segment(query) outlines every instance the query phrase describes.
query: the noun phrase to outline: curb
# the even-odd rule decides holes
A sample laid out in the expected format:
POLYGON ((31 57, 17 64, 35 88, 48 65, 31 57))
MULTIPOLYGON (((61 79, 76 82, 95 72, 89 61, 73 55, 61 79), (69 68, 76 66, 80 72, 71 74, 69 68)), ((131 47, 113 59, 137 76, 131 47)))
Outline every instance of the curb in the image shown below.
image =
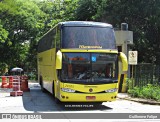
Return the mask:
POLYGON ((119 99, 122 99, 132 101, 141 103, 145 104, 156 105, 160 105, 160 102, 149 99, 136 98, 128 97, 120 97, 118 96, 119 99))

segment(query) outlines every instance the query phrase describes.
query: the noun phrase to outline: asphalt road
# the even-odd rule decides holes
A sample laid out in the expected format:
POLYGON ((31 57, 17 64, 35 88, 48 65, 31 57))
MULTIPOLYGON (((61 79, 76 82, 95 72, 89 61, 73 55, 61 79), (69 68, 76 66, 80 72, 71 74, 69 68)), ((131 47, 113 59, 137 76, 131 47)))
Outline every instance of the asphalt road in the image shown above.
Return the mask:
POLYGON ((0 113, 46 113, 65 112, 70 112, 79 113, 77 112, 83 113, 81 112, 87 113, 85 112, 92 113, 139 113, 159 113, 160 111, 160 106, 158 105, 152 105, 144 104, 126 100, 118 99, 117 97, 117 100, 113 102, 105 102, 101 105, 87 104, 71 103, 63 104, 65 103, 60 104, 56 104, 51 94, 41 92, 40 87, 38 83, 31 83, 29 84, 30 90, 30 92, 24 92, 23 96, 14 97, 10 96, 10 91, 12 90, 4 89, 0 89, 0 113))

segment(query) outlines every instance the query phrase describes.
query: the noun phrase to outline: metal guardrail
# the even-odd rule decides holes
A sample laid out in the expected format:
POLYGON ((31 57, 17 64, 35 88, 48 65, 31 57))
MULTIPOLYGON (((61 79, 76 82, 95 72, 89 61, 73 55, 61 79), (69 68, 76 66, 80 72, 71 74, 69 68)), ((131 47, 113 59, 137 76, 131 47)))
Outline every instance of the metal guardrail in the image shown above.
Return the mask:
POLYGON ((132 86, 136 86, 140 87, 144 86, 148 84, 151 84, 160 85, 160 65, 146 64, 139 64, 135 66, 134 73, 134 85, 132 86))

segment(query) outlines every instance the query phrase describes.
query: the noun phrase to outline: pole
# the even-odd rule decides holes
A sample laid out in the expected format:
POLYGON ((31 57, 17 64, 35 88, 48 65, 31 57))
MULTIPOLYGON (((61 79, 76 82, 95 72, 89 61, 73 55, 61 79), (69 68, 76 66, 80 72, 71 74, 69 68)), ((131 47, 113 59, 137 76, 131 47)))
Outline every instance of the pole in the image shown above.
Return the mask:
POLYGON ((134 86, 134 79, 133 81, 134 75, 134 66, 132 64, 132 89, 134 86))
POLYGON ((133 75, 134 69, 133 64, 132 66, 132 80, 134 75, 134 73, 133 75))

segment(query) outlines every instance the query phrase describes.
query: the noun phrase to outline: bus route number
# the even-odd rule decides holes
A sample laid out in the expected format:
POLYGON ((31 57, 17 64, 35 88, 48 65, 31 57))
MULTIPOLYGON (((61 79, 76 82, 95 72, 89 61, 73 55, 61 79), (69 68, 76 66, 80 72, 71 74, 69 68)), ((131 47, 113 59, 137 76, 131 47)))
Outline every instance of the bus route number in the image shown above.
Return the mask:
POLYGON ((74 88, 74 85, 66 84, 63 86, 69 88, 74 88))

